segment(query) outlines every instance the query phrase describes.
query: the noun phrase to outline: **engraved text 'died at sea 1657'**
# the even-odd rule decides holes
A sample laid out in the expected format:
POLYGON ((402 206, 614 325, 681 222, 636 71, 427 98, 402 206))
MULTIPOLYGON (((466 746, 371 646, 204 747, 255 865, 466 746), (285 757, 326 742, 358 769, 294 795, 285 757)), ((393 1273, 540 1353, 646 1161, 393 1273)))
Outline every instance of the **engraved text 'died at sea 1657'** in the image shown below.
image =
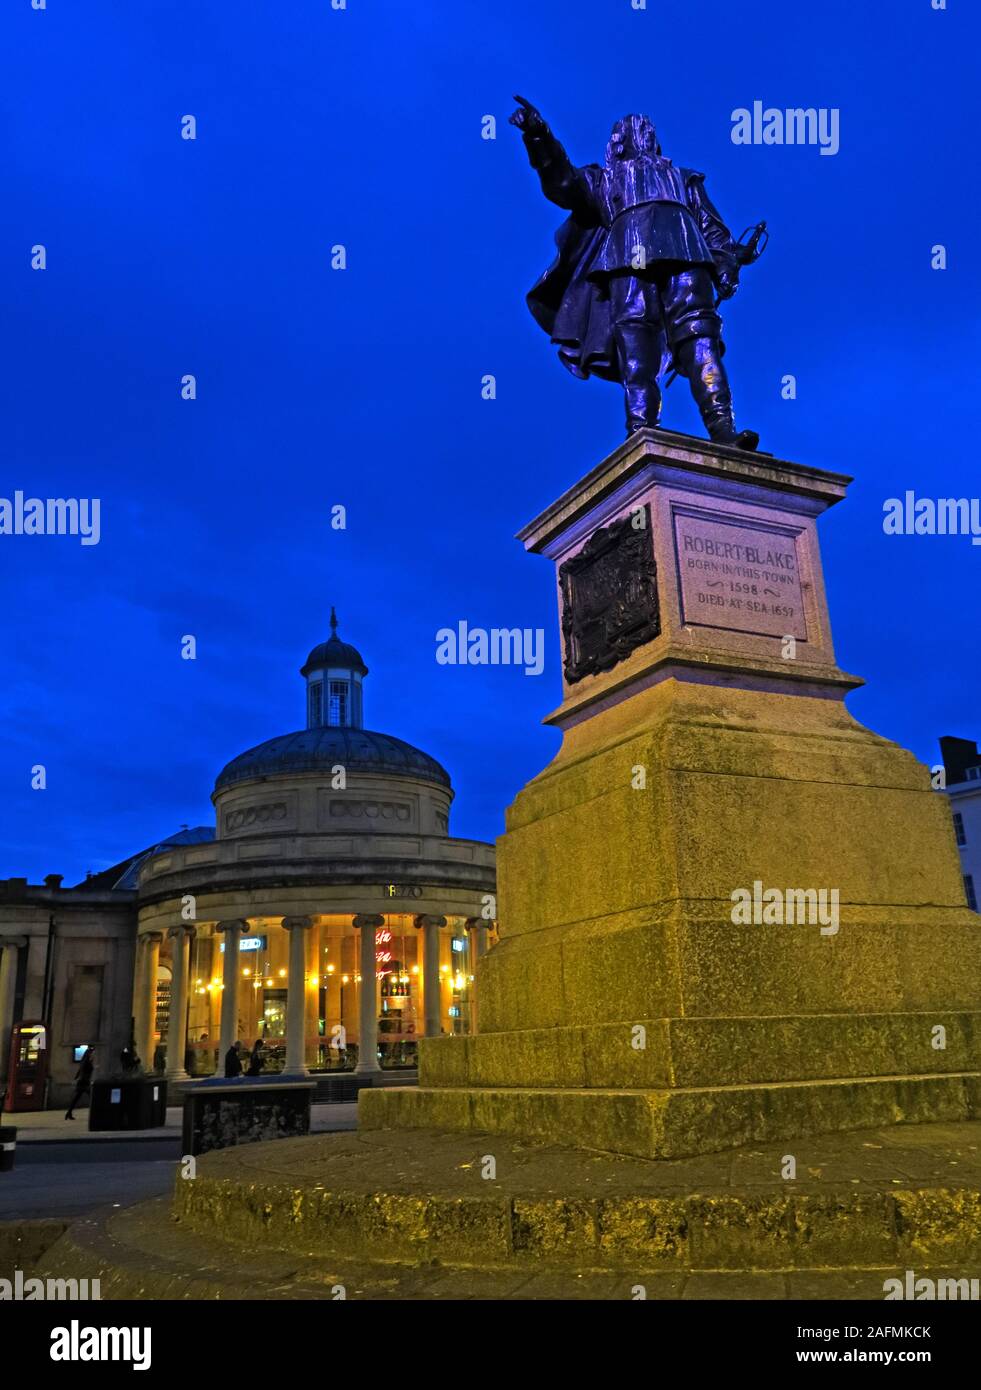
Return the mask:
POLYGON ((649 509, 645 507, 618 521, 595 531, 581 551, 558 568, 562 600, 562 627, 565 649, 564 669, 567 682, 574 683, 589 675, 609 670, 638 647, 652 641, 660 632, 656 569, 651 535, 649 509))
POLYGON ((693 511, 674 511, 676 548, 683 622, 761 635, 807 637, 795 536, 793 532, 693 511))

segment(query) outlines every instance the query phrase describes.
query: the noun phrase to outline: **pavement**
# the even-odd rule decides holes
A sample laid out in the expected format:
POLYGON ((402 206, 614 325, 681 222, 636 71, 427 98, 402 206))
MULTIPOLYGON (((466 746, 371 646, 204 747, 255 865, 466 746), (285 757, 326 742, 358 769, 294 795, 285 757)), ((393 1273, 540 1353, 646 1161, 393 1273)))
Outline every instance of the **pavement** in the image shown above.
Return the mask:
MULTIPOLYGON (((2 1124, 16 1126, 18 1149, 22 1145, 51 1142, 68 1143, 103 1141, 122 1143, 137 1140, 161 1141, 167 1139, 180 1139, 182 1132, 182 1106, 167 1107, 165 1125, 148 1130, 106 1131, 89 1131, 87 1107, 77 1109, 74 1121, 66 1120, 63 1111, 55 1110, 4 1114, 2 1124)), ((356 1127, 357 1103, 341 1104, 314 1102, 311 1109, 311 1133, 330 1132, 356 1127)))
POLYGON ((165 1126, 144 1130, 120 1131, 89 1131, 88 1107, 79 1107, 74 1120, 67 1120, 62 1110, 54 1110, 5 1114, 3 1118, 4 1124, 16 1127, 18 1150, 25 1145, 50 1142, 75 1143, 98 1141, 126 1141, 148 1139, 168 1139, 181 1137, 182 1107, 167 1107, 165 1126))

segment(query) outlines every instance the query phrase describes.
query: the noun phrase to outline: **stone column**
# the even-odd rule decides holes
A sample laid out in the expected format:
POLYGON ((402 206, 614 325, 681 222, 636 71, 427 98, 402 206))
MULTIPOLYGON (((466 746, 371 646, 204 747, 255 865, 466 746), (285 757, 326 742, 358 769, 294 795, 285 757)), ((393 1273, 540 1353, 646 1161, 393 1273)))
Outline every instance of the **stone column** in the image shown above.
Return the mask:
POLYGON ((423 931, 423 978, 424 1000, 424 1037, 439 1037, 441 1029, 439 951, 439 930, 446 925, 446 916, 421 915, 416 918, 415 925, 423 931))
POLYGON ((474 962, 486 953, 488 949, 488 939, 490 923, 481 917, 472 917, 467 919, 466 924, 470 936, 474 962))
POLYGON ((248 924, 242 918, 217 922, 216 932, 224 934, 224 946, 221 1003, 219 1052, 216 1075, 223 1078, 225 1057, 229 1049, 237 1039, 238 1018, 237 999, 239 981, 240 939, 248 924))
POLYGON ((143 1040, 146 1031, 145 1022, 147 1007, 145 984, 143 973, 143 960, 146 944, 144 936, 138 933, 136 938, 134 954, 130 1011, 133 1022, 133 1037, 137 1052, 142 1062, 144 1058, 143 1040))
POLYGON ((359 952, 361 981, 359 997, 359 1024, 358 1061, 355 1071, 356 1075, 379 1075, 381 1071, 377 1056, 377 1012, 376 989, 376 931, 386 923, 383 915, 359 915, 353 918, 353 926, 360 930, 359 952))
POLYGON ((145 1071, 153 1071, 154 1040, 156 1020, 156 988, 160 947, 164 936, 159 931, 140 935, 137 956, 133 1014, 135 1018, 134 1033, 138 1053, 145 1071))
POLYGON ((7 1065, 9 1055, 10 1035, 14 1020, 13 1016, 19 949, 27 944, 27 936, 0 937, 0 945, 2 952, 0 959, 0 1090, 6 1085, 7 1065))
POLYGON ((307 988, 306 979, 306 955, 307 933, 313 922, 309 916, 283 917, 282 926, 289 934, 289 965, 286 1034, 286 1051, 284 1073, 296 1076, 306 1076, 308 1072, 305 1062, 305 1041, 307 988))
POLYGON ((191 942, 196 930, 188 924, 169 928, 168 935, 173 940, 170 1012, 165 1073, 168 1080, 179 1081, 188 1079, 184 1064, 187 1035, 187 1013, 190 955, 191 942))

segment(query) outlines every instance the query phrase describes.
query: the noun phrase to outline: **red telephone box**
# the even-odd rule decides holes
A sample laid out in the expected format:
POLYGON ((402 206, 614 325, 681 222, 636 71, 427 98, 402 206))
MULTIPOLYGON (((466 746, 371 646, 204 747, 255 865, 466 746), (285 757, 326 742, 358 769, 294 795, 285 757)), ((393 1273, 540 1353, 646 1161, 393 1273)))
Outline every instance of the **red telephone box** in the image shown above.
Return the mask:
POLYGON ((8 1111, 28 1111, 43 1109, 48 1066, 46 1027, 39 1021, 23 1021, 14 1025, 12 1030, 6 1094, 4 1109, 8 1111))

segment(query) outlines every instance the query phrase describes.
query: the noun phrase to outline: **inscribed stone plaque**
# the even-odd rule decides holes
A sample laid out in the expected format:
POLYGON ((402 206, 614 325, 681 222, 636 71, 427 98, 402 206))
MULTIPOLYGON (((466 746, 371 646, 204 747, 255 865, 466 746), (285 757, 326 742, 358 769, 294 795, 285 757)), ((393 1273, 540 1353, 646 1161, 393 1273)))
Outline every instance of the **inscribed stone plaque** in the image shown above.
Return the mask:
POLYGON ((806 630, 795 534, 776 529, 701 513, 675 510, 675 530, 683 622, 769 636, 791 635, 806 640, 806 630))

